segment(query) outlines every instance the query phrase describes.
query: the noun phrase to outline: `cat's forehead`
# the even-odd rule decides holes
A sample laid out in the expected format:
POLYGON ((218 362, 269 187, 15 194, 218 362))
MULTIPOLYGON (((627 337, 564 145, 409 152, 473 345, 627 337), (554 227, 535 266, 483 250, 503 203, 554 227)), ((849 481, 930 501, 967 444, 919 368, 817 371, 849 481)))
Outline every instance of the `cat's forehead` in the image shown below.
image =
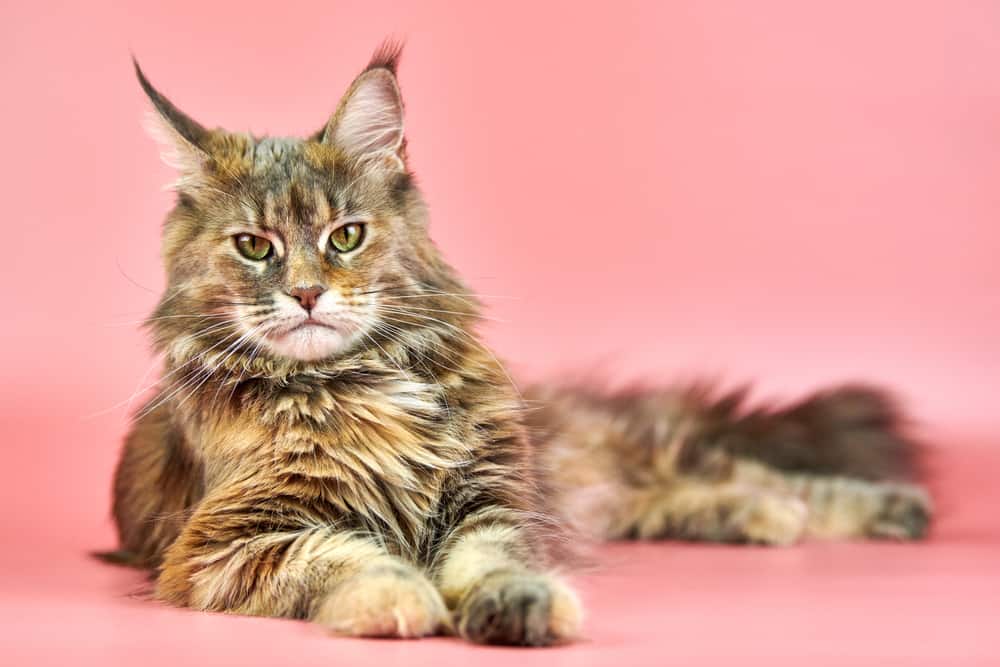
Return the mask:
POLYGON ((252 143, 252 170, 255 175, 266 174, 276 170, 286 171, 290 167, 302 163, 304 158, 303 149, 305 143, 302 139, 291 137, 262 137, 252 143))
POLYGON ((324 146, 303 139, 288 137, 263 137, 252 142, 245 160, 244 169, 249 172, 250 179, 259 186, 277 189, 285 189, 296 184, 331 184, 334 174, 335 154, 324 146))
POLYGON ((317 145, 298 138, 280 137, 264 137, 254 142, 247 161, 248 181, 244 184, 254 191, 254 221, 267 226, 282 226, 288 224, 305 224, 324 225, 332 218, 336 205, 333 187, 333 163, 322 159, 323 155, 317 155, 317 145))
POLYGON ((399 179, 387 181, 384 177, 375 175, 330 145, 309 139, 228 134, 223 136, 213 152, 217 162, 220 188, 235 191, 238 199, 228 199, 229 204, 238 202, 240 210, 237 214, 247 223, 284 232, 296 229, 323 228, 340 216, 357 213, 376 216, 395 211, 408 181, 399 179))

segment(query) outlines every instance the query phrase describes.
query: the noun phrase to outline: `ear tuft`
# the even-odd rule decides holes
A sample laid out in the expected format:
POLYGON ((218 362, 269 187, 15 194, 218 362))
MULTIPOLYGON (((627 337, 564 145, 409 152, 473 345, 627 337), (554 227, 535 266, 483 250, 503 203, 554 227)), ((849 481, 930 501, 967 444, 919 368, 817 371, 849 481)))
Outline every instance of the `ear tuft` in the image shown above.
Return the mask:
POLYGON ((398 171, 405 171, 404 150, 403 103, 395 75, 395 71, 402 46, 395 42, 386 42, 376 52, 368 66, 355 80, 341 101, 336 112, 322 133, 321 141, 334 146, 360 161, 372 165, 398 171))
POLYGON ((404 45, 403 41, 393 38, 389 38, 384 41, 374 53, 365 71, 377 69, 388 69, 394 76, 398 74, 398 66, 404 45))
POLYGON ((155 109, 147 115, 146 128, 153 139, 164 146, 161 156, 165 163, 181 172, 177 187, 193 183, 211 158, 207 149, 210 132, 201 125, 182 112, 151 85, 133 56, 133 63, 138 81, 155 109))

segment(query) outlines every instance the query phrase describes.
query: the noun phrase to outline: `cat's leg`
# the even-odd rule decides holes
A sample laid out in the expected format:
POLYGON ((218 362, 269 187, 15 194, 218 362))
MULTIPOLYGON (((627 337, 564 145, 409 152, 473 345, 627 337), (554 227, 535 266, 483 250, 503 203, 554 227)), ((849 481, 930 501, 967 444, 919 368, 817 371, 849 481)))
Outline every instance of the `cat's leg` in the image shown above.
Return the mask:
POLYGON ((910 540, 925 537, 934 508, 929 494, 920 486, 896 481, 870 481, 838 476, 789 473, 746 460, 736 462, 733 473, 737 477, 776 493, 801 499, 809 509, 806 531, 807 536, 826 539, 865 538, 910 540))
POLYGON ((603 536, 612 539, 632 538, 645 539, 661 538, 782 545, 792 544, 803 536, 824 539, 876 538, 891 539, 919 539, 925 536, 932 513, 930 496, 920 486, 899 482, 876 482, 836 476, 791 474, 750 461, 736 459, 726 477, 717 480, 686 476, 680 476, 639 486, 622 485, 604 504, 605 519, 603 536))
POLYGON ((822 537, 921 537, 931 513, 930 501, 920 487, 878 479, 915 473, 917 446, 902 433, 901 419, 887 397, 874 390, 851 387, 820 393, 787 408, 746 410, 741 407, 741 394, 712 400, 707 392, 691 389, 606 396, 569 389, 546 390, 534 396, 548 405, 532 414, 536 431, 543 434, 538 444, 561 512, 594 534, 606 537, 660 537, 787 544, 804 531, 822 537))
POLYGON ((557 575, 538 571, 536 554, 521 522, 516 516, 505 517, 503 511, 495 508, 468 515, 444 543, 433 575, 448 607, 453 610, 455 629, 461 636, 474 642, 537 646, 555 643, 573 638, 578 632, 582 614, 579 602, 574 592, 557 575))
POLYGON ((823 539, 878 538, 885 539, 920 539, 925 535, 932 512, 932 503, 927 493, 918 486, 897 482, 873 482, 843 477, 808 475, 788 475, 775 470, 760 470, 757 463, 737 462, 733 477, 725 481, 676 479, 661 486, 621 492, 605 537, 650 539, 661 538, 783 545, 793 544, 802 536, 823 539))
POLYGON ((255 488, 235 487, 211 493, 200 505, 178 539, 168 550, 156 584, 156 596, 168 602, 198 609, 267 616, 310 619, 335 632, 355 636, 416 637, 434 634, 448 618, 440 593, 420 570, 389 552, 369 535, 334 529, 324 516, 314 516, 293 497, 281 508, 274 503, 273 485, 264 484, 255 488))
POLYGON ((138 418, 126 439, 115 474, 113 489, 113 512, 119 536, 120 550, 97 555, 107 560, 141 567, 156 567, 166 549, 176 538, 202 492, 202 473, 185 446, 181 436, 172 426, 166 408, 159 408, 138 418))
POLYGON ((793 544, 801 538, 807 526, 808 508, 805 502, 793 495, 770 489, 732 482, 677 478, 665 484, 623 491, 609 510, 611 514, 604 537, 612 539, 670 539, 732 543, 746 543, 783 546, 793 544))

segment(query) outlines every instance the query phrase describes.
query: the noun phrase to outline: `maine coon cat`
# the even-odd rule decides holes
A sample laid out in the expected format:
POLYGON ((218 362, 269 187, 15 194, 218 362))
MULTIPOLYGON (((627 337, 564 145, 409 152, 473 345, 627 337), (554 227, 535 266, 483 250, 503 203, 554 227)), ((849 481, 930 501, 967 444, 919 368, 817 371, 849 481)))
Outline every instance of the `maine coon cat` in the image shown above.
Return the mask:
POLYGON ((113 504, 121 548, 105 557, 154 570, 156 598, 195 609, 309 619, 341 634, 413 638, 447 631, 476 642, 543 645, 570 639, 580 631, 581 609, 574 592, 555 570, 564 544, 587 537, 694 540, 789 545, 803 537, 913 539, 923 536, 931 511, 926 492, 904 481, 915 473, 916 450, 892 401, 877 390, 856 385, 834 389, 782 408, 747 409, 741 393, 720 396, 699 386, 610 394, 584 388, 540 386, 520 396, 501 364, 474 332, 480 306, 428 238, 426 209, 407 167, 402 103, 396 77, 397 47, 382 47, 350 87, 327 125, 306 139, 263 137, 207 129, 179 111, 135 69, 179 177, 176 203, 162 231, 168 286, 147 324, 166 363, 157 391, 136 415, 116 472, 113 504))

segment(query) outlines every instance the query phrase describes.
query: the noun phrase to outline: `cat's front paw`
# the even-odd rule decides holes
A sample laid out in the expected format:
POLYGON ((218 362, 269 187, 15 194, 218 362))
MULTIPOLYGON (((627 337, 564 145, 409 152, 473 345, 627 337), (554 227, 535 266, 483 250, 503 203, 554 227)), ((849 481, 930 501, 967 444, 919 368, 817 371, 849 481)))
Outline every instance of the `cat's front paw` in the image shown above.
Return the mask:
POLYGON ((906 540, 922 539, 926 534, 933 510, 931 497, 923 488, 914 485, 898 483, 883 483, 879 489, 879 510, 867 528, 867 536, 874 538, 906 540))
POLYGON ((468 640, 479 643, 533 646, 543 646, 568 640, 577 635, 582 617, 581 606, 574 592, 565 584, 554 577, 522 572, 500 571, 486 576, 466 594, 457 611, 457 628, 460 635, 468 640))
POLYGON ((435 634, 447 618, 446 608, 440 595, 424 574, 412 567, 401 565, 390 565, 368 569, 338 585, 319 605, 313 616, 314 621, 338 634, 360 637, 380 637, 413 638, 435 634))

